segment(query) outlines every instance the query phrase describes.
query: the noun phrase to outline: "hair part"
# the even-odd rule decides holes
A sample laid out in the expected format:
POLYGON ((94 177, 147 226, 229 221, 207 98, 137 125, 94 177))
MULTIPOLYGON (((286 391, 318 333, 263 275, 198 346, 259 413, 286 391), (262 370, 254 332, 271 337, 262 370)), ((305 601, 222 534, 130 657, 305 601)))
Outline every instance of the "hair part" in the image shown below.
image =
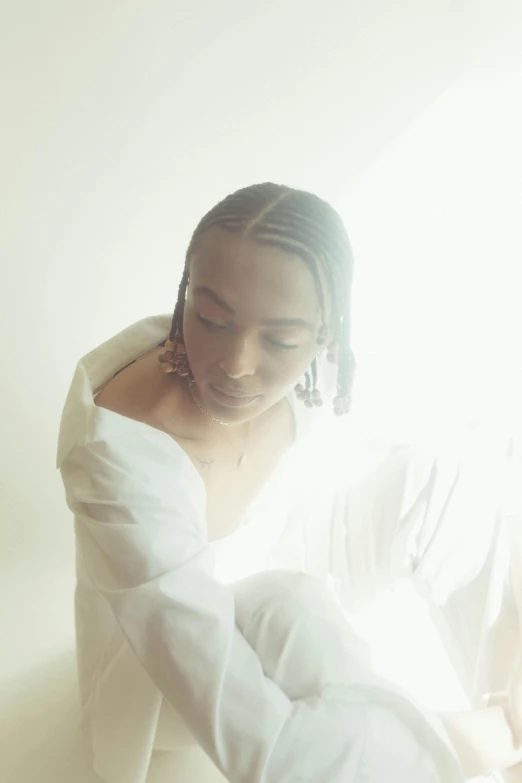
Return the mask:
MULTIPOLYGON (((193 233, 185 257, 185 264, 173 317, 169 339, 175 342, 183 339, 183 320, 185 301, 189 278, 189 265, 196 243, 205 231, 216 227, 262 244, 269 245, 300 256, 312 273, 325 325, 325 297, 321 277, 326 281, 331 303, 331 327, 333 331, 338 364, 337 395, 334 401, 335 413, 349 413, 356 364, 351 345, 350 302, 353 273, 353 254, 346 229, 339 215, 330 204, 311 193, 272 183, 262 183, 243 188, 229 195, 214 207, 203 217, 193 233)), ((317 380, 317 362, 314 358, 309 372, 305 373, 306 389, 315 388, 317 380)))

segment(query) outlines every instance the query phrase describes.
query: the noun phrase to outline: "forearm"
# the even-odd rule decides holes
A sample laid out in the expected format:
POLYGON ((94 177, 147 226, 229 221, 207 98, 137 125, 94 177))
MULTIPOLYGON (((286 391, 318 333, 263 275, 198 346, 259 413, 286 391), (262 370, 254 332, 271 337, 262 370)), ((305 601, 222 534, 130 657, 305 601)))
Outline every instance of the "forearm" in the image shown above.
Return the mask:
POLYGON ((489 773, 497 769, 508 769, 522 761, 522 752, 515 740, 505 707, 497 704, 480 709, 465 711, 446 712, 439 715, 460 759, 462 767, 467 778, 489 773))

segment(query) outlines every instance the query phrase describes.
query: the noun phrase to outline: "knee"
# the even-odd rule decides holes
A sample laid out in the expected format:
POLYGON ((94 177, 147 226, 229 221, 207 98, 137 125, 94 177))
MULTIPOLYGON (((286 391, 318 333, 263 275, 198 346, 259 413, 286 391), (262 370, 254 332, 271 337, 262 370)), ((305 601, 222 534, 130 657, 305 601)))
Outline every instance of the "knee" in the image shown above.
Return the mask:
POLYGON ((361 661, 370 661, 371 655, 369 646, 355 631, 332 591, 316 577, 305 572, 271 571, 261 573, 237 582, 234 586, 236 605, 236 624, 254 648, 260 638, 277 638, 286 640, 299 638, 311 648, 323 650, 329 643, 330 649, 342 648, 361 661))
POLYGON ((236 584, 236 624, 261 661, 265 674, 273 679, 291 699, 320 694, 327 682, 351 681, 360 678, 361 649, 341 611, 326 588, 315 577, 299 572, 267 572, 236 584))
POLYGON ((318 578, 304 572, 290 571, 268 571, 244 579, 234 585, 234 589, 236 608, 236 619, 240 628, 247 619, 266 611, 273 612, 276 607, 279 613, 288 613, 295 619, 296 615, 323 613, 325 603, 332 600, 327 590, 322 584, 318 578))
POLYGON ((349 632, 347 621, 332 594, 315 576, 302 572, 274 571, 261 573, 236 584, 235 589, 236 611, 236 623, 241 631, 251 642, 261 635, 272 633, 275 638, 286 639, 291 635, 294 639, 298 636, 310 643, 310 639, 314 638, 314 646, 332 635, 346 637, 349 632))

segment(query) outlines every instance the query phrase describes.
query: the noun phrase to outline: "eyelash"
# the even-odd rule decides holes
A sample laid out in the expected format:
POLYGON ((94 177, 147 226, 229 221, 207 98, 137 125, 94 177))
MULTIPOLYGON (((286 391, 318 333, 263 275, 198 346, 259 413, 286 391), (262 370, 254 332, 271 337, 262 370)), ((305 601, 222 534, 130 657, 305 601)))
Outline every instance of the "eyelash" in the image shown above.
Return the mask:
MULTIPOLYGON (((200 322, 207 328, 211 331, 221 332, 228 328, 224 325, 219 325, 214 323, 210 320, 198 314, 197 317, 200 322)), ((294 345, 288 345, 270 340, 268 340, 272 348, 279 351, 284 351, 297 349, 300 346, 294 345)))

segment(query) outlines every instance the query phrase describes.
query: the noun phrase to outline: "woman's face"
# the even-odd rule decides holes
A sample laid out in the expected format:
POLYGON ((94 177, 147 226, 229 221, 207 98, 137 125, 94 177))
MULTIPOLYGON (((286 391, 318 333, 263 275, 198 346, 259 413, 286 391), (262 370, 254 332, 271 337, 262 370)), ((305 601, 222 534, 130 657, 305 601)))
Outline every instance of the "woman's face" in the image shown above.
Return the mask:
POLYGON ((317 336, 323 320, 312 274, 305 263, 299 256, 248 240, 214 227, 199 238, 190 261, 190 274, 185 307, 183 329, 188 358, 201 400, 205 408, 222 421, 242 423, 258 415, 280 400, 294 384, 300 380, 318 352, 317 336))

